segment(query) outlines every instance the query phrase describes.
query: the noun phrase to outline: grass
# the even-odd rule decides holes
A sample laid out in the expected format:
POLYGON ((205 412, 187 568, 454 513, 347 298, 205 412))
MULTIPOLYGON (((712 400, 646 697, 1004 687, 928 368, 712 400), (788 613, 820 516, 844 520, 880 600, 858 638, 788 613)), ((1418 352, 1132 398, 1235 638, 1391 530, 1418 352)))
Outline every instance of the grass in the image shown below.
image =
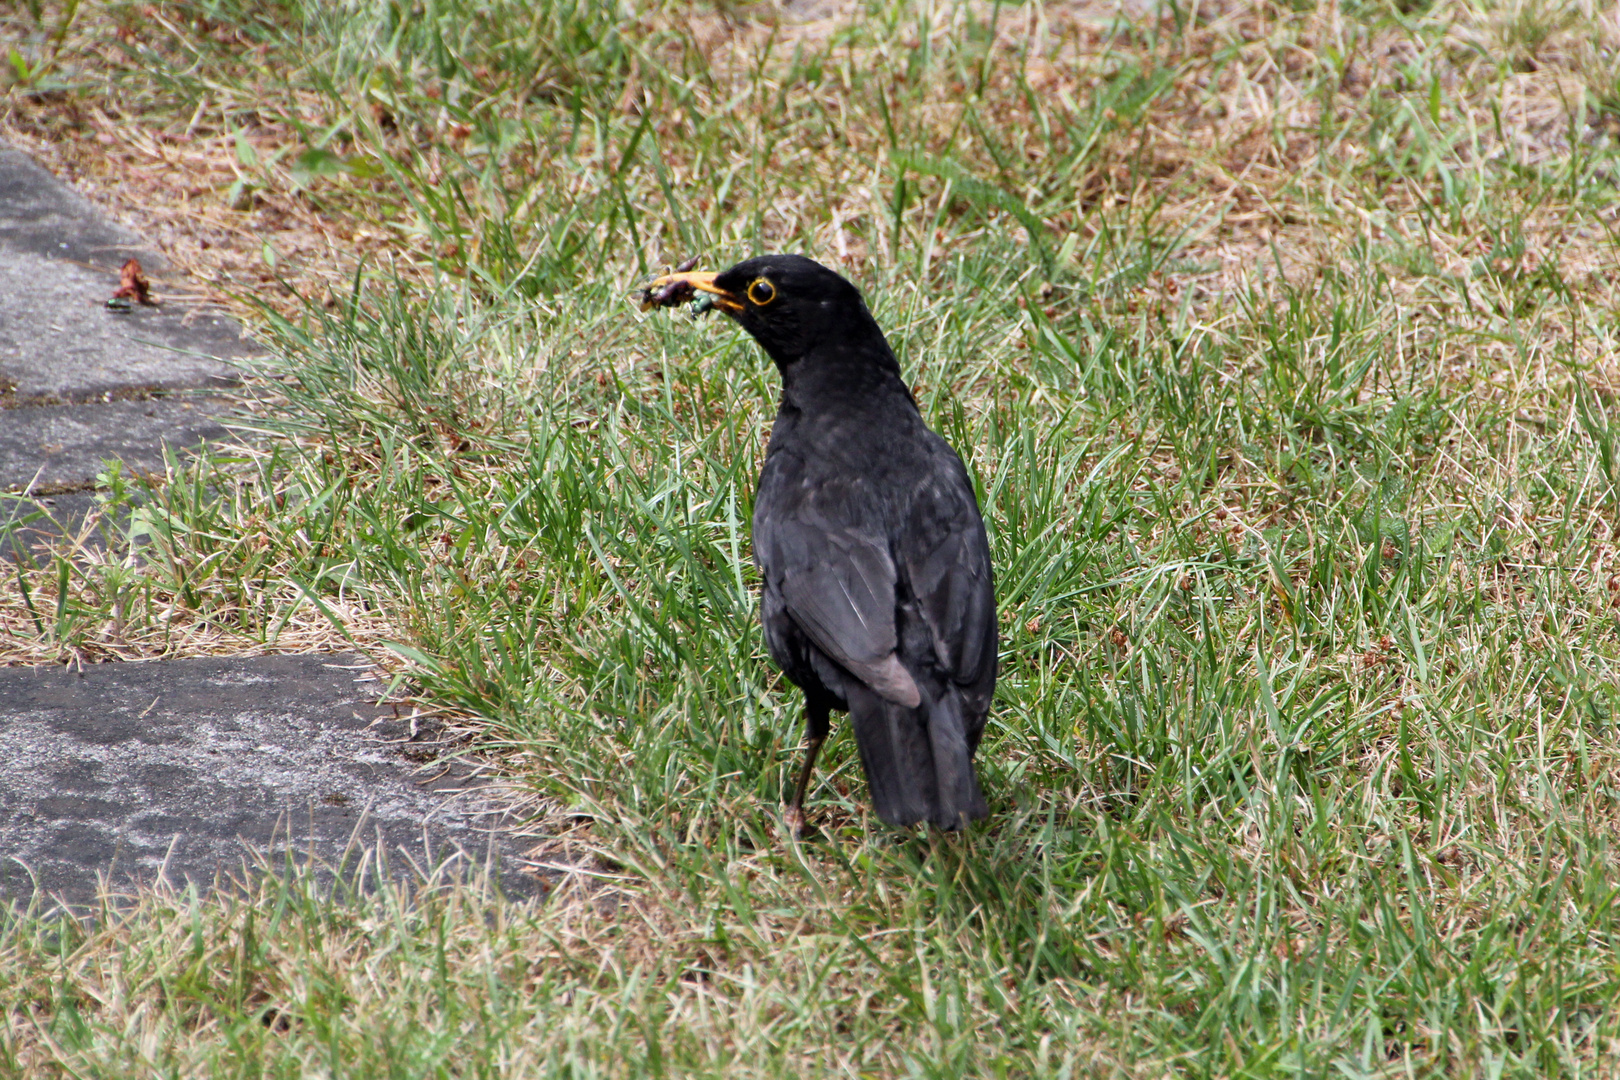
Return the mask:
POLYGON ((532 790, 542 861, 575 869, 544 904, 520 907, 463 887, 327 896, 306 880, 254 879, 247 898, 150 893, 77 923, 37 905, 0 925, 0 1067, 28 1075, 1614 1076, 1620 1055, 1617 876, 1617 362, 1613 330, 1620 31, 1607 14, 1567 4, 1166 5, 1150 15, 1082 4, 1033 7, 895 1, 864 13, 452 0, 370 6, 214 1, 17 9, 6 132, 168 237, 171 254, 276 342, 276 405, 247 423, 258 437, 147 482, 131 529, 101 552, 60 550, 2 586, 0 644, 13 660, 362 646, 463 722, 532 790), (822 838, 784 844, 777 809, 801 736, 798 698, 762 653, 746 525, 776 380, 756 348, 723 321, 634 316, 625 295, 652 270, 696 252, 710 265, 780 248, 817 254, 863 286, 931 420, 961 450, 981 491, 998 574, 1003 674, 980 762, 995 817, 961 839, 892 834, 874 821, 847 736, 832 740, 812 799, 822 838))

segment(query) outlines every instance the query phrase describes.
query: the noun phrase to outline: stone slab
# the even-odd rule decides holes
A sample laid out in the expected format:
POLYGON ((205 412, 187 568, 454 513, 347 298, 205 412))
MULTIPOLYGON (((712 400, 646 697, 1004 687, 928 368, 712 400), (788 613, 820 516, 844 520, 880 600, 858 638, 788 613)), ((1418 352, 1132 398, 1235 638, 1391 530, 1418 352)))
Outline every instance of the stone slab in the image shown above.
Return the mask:
POLYGON ((168 263, 147 249, 137 236, 106 219, 92 203, 20 151, 0 143, 0 247, 34 255, 115 269, 129 256, 139 257, 151 272, 167 272, 168 263))
POLYGON ((214 416, 226 407, 216 400, 206 399, 154 399, 89 405, 39 406, 0 410, 0 490, 25 493, 53 493, 91 487, 109 457, 124 461, 124 475, 163 471, 165 446, 178 450, 226 437, 227 431, 214 416))
POLYGON ((170 882, 212 886, 217 874, 239 872, 249 849, 268 857, 272 866, 313 856, 327 866, 356 863, 350 843, 383 851, 397 875, 458 849, 474 862, 493 850, 497 877, 507 895, 530 895, 543 887, 514 857, 499 808, 468 767, 432 762, 443 748, 409 740, 409 729, 388 707, 372 704, 357 678, 366 667, 358 656, 300 655, 108 664, 72 669, 0 668, 0 852, 0 900, 28 900, 36 886, 72 904, 90 901, 102 873, 116 889, 166 876, 170 882))
POLYGON ((218 358, 250 356, 235 322, 221 316, 203 316, 188 323, 182 314, 164 308, 137 307, 118 314, 103 305, 119 283, 116 271, 99 271, 60 260, 0 248, 0 295, 6 299, 0 314, 0 391, 18 401, 87 401, 142 394, 159 389, 223 387, 239 382, 235 369, 218 358))
POLYGON ((136 395, 159 389, 219 387, 237 382, 236 370, 226 361, 256 355, 260 350, 242 337, 238 324, 225 316, 189 310, 177 303, 118 312, 104 306, 118 284, 118 269, 127 257, 138 256, 159 293, 167 263, 128 232, 105 219, 94 206, 19 151, 0 145, 0 374, 0 396, 21 401, 73 402, 136 395))

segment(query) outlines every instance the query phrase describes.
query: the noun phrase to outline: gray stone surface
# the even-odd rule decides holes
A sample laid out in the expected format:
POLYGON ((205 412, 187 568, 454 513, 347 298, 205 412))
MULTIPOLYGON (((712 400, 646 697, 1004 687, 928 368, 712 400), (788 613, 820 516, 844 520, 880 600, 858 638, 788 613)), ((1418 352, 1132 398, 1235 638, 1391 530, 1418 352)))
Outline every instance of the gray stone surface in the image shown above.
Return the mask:
POLYGON ((441 749, 429 742, 410 742, 408 725, 372 702, 355 678, 367 667, 359 657, 302 655, 95 665, 80 670, 0 668, 0 829, 0 898, 26 900, 37 886, 72 903, 91 900, 101 873, 117 888, 166 876, 172 882, 211 885, 219 872, 239 872, 248 850, 268 854, 274 866, 287 856, 353 866, 361 848, 380 848, 400 875, 459 851, 475 861, 494 849, 498 879, 509 896, 539 891, 540 880, 522 871, 494 807, 477 793, 478 782, 466 766, 433 762, 441 749))
MULTIPOLYGON (((257 352, 233 320, 172 304, 118 313, 104 306, 119 281, 118 268, 131 255, 139 257, 160 293, 167 262, 127 231, 107 220, 85 199, 16 150, 0 145, 0 354, 0 493, 27 492, 42 498, 90 491, 106 458, 121 458, 130 472, 156 471, 162 467, 164 447, 185 448, 226 435, 216 416, 228 408, 222 399, 181 392, 214 389, 237 382, 236 369, 224 361, 257 352)), ((0 558, 13 560, 57 531, 34 503, 0 498, 0 558)), ((65 514, 51 514, 72 528, 89 508, 70 501, 65 514)))
POLYGON ((168 265, 146 250, 137 238, 100 215, 89 202, 21 152, 0 143, 0 247, 44 257, 115 268, 127 257, 152 258, 151 270, 164 271, 168 265))
MULTIPOLYGON (((467 867, 493 853, 498 879, 509 894, 535 893, 542 885, 512 857, 510 833, 470 768, 438 760, 442 749, 419 739, 356 684, 357 657, 277 656, 112 664, 76 669, 0 669, 0 902, 27 901, 37 888, 71 903, 88 903, 103 877, 117 890, 158 878, 207 886, 259 859, 278 867, 286 856, 332 868, 380 850, 400 877, 461 850, 467 867)), ((23 155, 0 145, 0 491, 0 513, 0 555, 26 560, 55 532, 77 533, 95 506, 94 479, 106 458, 119 458, 131 472, 160 469, 165 446, 186 447, 221 436, 222 399, 178 392, 215 389, 237 378, 227 360, 252 353, 233 321, 216 317, 188 317, 182 304, 117 313, 105 307, 125 257, 136 255, 162 295, 164 261, 23 155)), ((106 540, 98 528, 86 545, 99 548, 106 540)))
POLYGON ((227 433, 213 414, 224 410, 220 402, 207 398, 122 401, 93 405, 39 406, 0 411, 0 491, 30 493, 55 493, 90 487, 109 457, 125 462, 124 475, 163 471, 165 447, 188 448, 207 440, 221 440, 227 433))
POLYGON ((97 271, 59 259, 55 260, 0 248, 0 296, 7 298, 0 316, 0 387, 20 401, 84 401, 141 394, 163 389, 226 386, 238 381, 233 368, 216 358, 248 355, 234 322, 218 315, 202 316, 189 323, 182 314, 167 307, 136 307, 119 313, 105 307, 104 302, 118 286, 118 271, 97 271))
POLYGON ((0 391, 18 400, 86 401, 141 394, 157 389, 220 387, 237 381, 235 371, 225 360, 253 355, 258 351, 228 317, 185 310, 175 303, 117 313, 104 305, 118 285, 118 269, 127 257, 137 256, 151 278, 167 270, 162 256, 140 246, 139 240, 106 220, 84 199, 18 151, 0 146, 0 333, 0 391))

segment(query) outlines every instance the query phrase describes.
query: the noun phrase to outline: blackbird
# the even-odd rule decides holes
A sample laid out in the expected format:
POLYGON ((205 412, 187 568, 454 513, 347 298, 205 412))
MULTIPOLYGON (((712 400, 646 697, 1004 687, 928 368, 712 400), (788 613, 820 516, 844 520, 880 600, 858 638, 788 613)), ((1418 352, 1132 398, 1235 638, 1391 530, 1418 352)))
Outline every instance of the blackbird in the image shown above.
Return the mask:
POLYGON ((924 820, 948 831, 989 813, 971 762, 982 736, 997 674, 997 623, 987 535, 967 471, 949 444, 926 426, 889 345, 855 286, 819 263, 795 254, 752 258, 721 272, 676 272, 653 281, 643 293, 643 307, 670 306, 695 298, 723 312, 754 337, 778 367, 784 387, 760 476, 753 518, 753 553, 763 581, 761 619, 771 657, 805 693, 808 746, 785 822, 797 835, 804 828, 803 801, 816 756, 829 730, 829 710, 848 711, 877 815, 892 826, 909 826, 924 820))

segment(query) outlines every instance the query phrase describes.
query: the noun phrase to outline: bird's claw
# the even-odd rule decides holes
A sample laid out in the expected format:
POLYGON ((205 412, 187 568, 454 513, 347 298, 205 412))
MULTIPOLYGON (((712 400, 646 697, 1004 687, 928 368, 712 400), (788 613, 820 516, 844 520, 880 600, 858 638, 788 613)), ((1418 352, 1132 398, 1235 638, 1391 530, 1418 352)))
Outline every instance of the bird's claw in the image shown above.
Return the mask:
POLYGON ((784 823, 790 836, 794 839, 800 839, 805 835, 806 829, 805 815, 801 807, 789 805, 784 812, 784 823))

